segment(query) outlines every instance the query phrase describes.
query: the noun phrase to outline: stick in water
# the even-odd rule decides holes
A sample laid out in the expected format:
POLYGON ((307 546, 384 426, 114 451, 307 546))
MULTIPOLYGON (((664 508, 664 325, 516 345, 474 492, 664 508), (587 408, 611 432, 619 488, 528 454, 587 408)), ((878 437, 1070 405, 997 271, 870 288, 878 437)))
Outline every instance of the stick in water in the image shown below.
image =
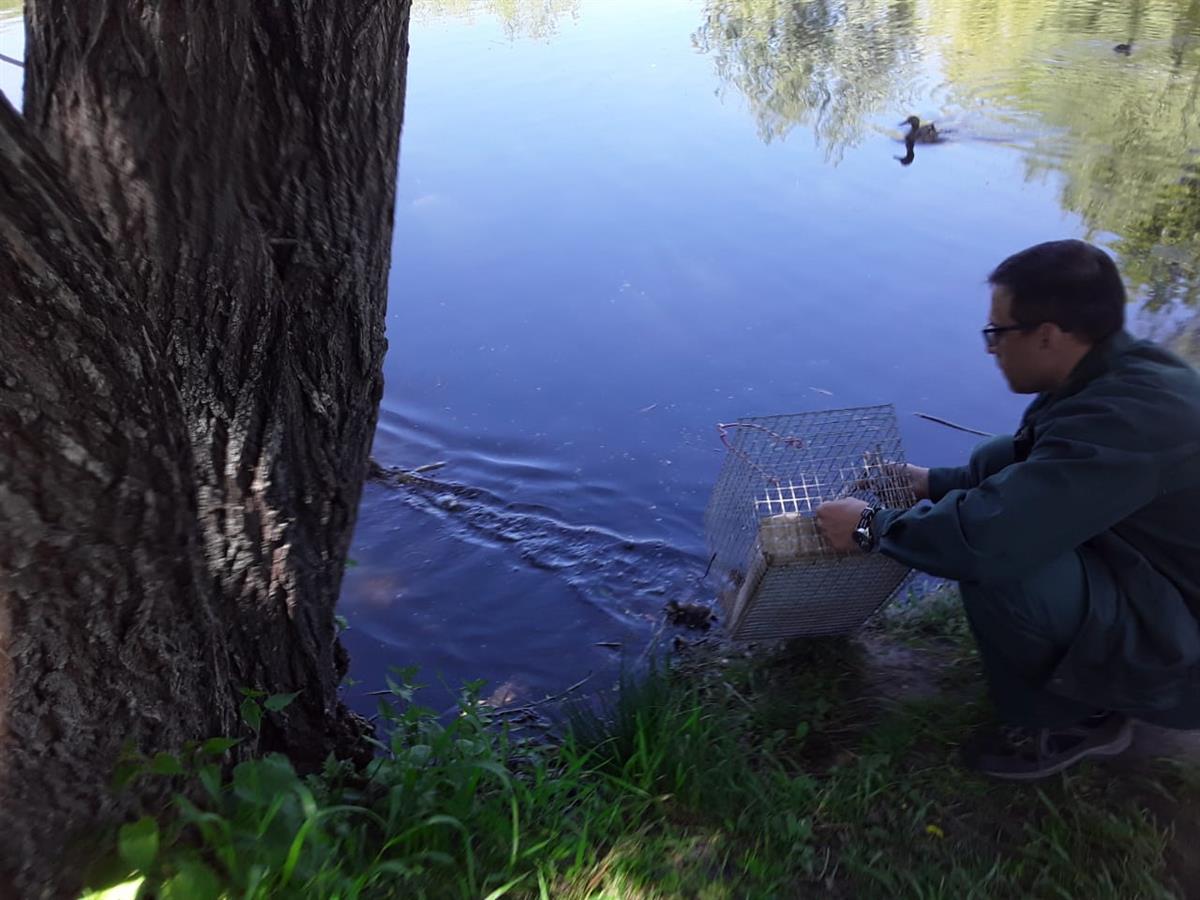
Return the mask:
POLYGON ((957 424, 948 420, 927 414, 917 412, 913 414, 925 420, 956 430, 983 437, 994 437, 993 433, 983 431, 957 424))

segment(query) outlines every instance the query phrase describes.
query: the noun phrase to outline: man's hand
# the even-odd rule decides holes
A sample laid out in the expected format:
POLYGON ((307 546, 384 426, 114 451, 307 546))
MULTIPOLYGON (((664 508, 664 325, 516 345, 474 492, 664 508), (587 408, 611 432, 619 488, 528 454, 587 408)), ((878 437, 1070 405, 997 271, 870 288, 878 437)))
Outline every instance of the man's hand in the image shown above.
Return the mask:
POLYGON ((929 468, 921 467, 911 464, 905 464, 904 468, 917 501, 930 499, 929 478, 929 468))
POLYGON ((881 496, 886 496, 886 492, 890 490, 902 489, 906 486, 912 489, 916 501, 929 499, 929 469, 911 464, 887 463, 873 473, 866 474, 854 483, 854 489, 858 491, 871 491, 881 496))
POLYGON ((862 552, 854 538, 854 532, 863 511, 869 504, 857 499, 849 498, 830 501, 820 504, 815 511, 815 517, 818 528, 831 548, 838 553, 862 552))

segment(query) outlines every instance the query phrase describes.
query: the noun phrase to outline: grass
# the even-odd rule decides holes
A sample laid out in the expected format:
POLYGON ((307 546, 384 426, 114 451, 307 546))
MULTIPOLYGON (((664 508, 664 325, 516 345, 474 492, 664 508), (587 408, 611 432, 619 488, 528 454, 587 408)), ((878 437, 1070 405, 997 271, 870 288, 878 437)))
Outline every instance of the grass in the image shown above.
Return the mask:
MULTIPOLYGON (((956 745, 986 714, 967 632, 951 596, 888 611, 866 641, 812 641, 749 657, 713 641, 635 679, 600 700, 567 709, 562 738, 554 743, 519 741, 478 700, 479 684, 464 690, 458 716, 446 722, 421 705, 411 671, 394 681, 382 706, 380 756, 362 773, 331 761, 323 772, 302 777, 280 756, 222 765, 228 741, 190 748, 181 756, 141 760, 127 773, 136 778, 173 778, 186 788, 167 813, 139 818, 111 837, 112 853, 90 883, 125 890, 127 897, 707 898, 870 897, 958 898, 1059 897, 1120 898, 1178 896, 1168 816, 1200 799, 1200 778, 1189 769, 1149 764, 1134 774, 1092 764, 1036 786, 1014 787, 979 780, 955 766, 956 745), (879 641, 939 654, 942 691, 910 698, 880 691, 870 672, 869 643, 879 641)), ((273 714, 288 698, 250 697, 250 721, 273 714)))

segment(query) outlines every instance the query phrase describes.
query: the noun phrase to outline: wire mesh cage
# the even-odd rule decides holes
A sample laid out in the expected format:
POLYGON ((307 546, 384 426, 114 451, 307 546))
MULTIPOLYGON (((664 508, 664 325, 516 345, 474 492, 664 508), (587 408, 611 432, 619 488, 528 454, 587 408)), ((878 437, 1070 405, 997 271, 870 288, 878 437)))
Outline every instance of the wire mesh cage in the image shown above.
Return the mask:
POLYGON ((738 640, 773 640, 793 637, 840 634, 854 630, 893 596, 910 570, 880 554, 837 555, 817 530, 813 512, 822 501, 853 496, 886 508, 906 508, 916 502, 907 477, 895 477, 903 471, 904 455, 894 408, 889 405, 743 419, 719 427, 728 451, 705 515, 708 544, 716 566, 729 577, 721 598, 729 634, 738 640))

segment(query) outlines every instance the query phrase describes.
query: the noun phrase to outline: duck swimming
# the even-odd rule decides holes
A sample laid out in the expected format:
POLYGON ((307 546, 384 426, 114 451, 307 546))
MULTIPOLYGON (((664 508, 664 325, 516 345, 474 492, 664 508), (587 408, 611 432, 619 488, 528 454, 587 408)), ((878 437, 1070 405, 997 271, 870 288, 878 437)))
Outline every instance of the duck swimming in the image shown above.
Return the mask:
POLYGON ((1118 44, 1113 47, 1114 51, 1120 54, 1129 56, 1132 52, 1133 46, 1132 40, 1131 42, 1118 44))
POLYGON ((909 125, 909 131, 905 138, 905 143, 936 143, 941 141, 942 139, 933 123, 922 124, 919 118, 915 116, 909 116, 901 125, 909 125))

